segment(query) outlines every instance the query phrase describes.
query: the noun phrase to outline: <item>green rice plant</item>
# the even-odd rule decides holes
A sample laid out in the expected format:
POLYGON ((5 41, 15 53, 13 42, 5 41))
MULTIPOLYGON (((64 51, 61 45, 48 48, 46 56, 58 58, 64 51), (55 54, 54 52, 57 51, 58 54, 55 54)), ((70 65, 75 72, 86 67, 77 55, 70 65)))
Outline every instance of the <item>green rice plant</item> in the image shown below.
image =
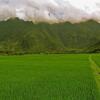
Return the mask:
POLYGON ((89 59, 89 55, 82 54, 84 55, 78 54, 77 55, 71 54, 58 55, 56 54, 46 55, 40 54, 42 55, 33 55, 13 56, 0 56, 0 100, 99 100, 98 95, 98 91, 96 82, 93 74, 93 70, 91 69, 89 59))

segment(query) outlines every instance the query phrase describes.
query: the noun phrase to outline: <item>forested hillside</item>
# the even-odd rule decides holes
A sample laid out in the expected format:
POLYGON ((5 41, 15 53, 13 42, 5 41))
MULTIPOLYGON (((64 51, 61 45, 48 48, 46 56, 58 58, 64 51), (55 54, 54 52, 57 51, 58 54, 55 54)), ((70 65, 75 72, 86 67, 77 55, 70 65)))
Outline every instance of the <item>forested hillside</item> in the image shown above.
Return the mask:
POLYGON ((3 54, 15 54, 34 53, 75 53, 100 52, 100 24, 94 21, 90 20, 90 21, 74 24, 68 23, 70 22, 54 24, 43 23, 39 23, 35 24, 31 22, 27 22, 20 20, 16 18, 17 19, 11 19, 7 21, 1 21, 0 24, 0 53, 3 54))

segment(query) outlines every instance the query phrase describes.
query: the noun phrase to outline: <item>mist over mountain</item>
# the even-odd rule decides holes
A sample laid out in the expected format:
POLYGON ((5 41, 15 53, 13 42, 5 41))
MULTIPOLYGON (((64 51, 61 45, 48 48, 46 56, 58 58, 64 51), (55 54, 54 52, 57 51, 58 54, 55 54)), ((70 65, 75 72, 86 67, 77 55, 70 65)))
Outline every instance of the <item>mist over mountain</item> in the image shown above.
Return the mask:
POLYGON ((100 1, 98 0, 47 0, 0 0, 0 53, 3 54, 14 54, 35 53, 91 53, 100 52, 100 1))
POLYGON ((63 22, 68 21, 73 23, 77 23, 78 22, 92 19, 98 21, 99 23, 100 19, 100 0, 0 0, 0 20, 6 20, 10 18, 14 18, 17 17, 26 21, 41 22, 48 22, 52 23, 56 22, 63 22))

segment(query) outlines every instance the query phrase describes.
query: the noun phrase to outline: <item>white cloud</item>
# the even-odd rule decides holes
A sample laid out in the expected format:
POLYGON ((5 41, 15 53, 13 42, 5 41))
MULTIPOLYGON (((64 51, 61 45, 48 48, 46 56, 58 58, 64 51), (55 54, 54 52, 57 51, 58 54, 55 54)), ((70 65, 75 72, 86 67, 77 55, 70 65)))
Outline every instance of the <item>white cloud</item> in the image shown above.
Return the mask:
POLYGON ((100 0, 0 0, 0 20, 5 20, 14 17, 19 17, 20 19, 27 20, 35 22, 36 21, 56 22, 67 21, 74 22, 78 22, 86 20, 92 19, 96 20, 100 22, 100 0))

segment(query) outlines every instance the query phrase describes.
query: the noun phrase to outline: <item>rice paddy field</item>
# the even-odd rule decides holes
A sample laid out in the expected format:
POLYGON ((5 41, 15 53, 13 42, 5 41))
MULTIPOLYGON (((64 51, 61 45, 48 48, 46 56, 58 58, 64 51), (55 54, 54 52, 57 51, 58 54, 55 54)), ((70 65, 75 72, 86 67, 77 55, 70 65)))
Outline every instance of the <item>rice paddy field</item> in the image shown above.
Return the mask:
POLYGON ((87 54, 54 54, 48 55, 43 54, 39 55, 34 55, 14 56, 0 56, 0 100, 100 100, 100 55, 98 54, 89 55, 87 54))

